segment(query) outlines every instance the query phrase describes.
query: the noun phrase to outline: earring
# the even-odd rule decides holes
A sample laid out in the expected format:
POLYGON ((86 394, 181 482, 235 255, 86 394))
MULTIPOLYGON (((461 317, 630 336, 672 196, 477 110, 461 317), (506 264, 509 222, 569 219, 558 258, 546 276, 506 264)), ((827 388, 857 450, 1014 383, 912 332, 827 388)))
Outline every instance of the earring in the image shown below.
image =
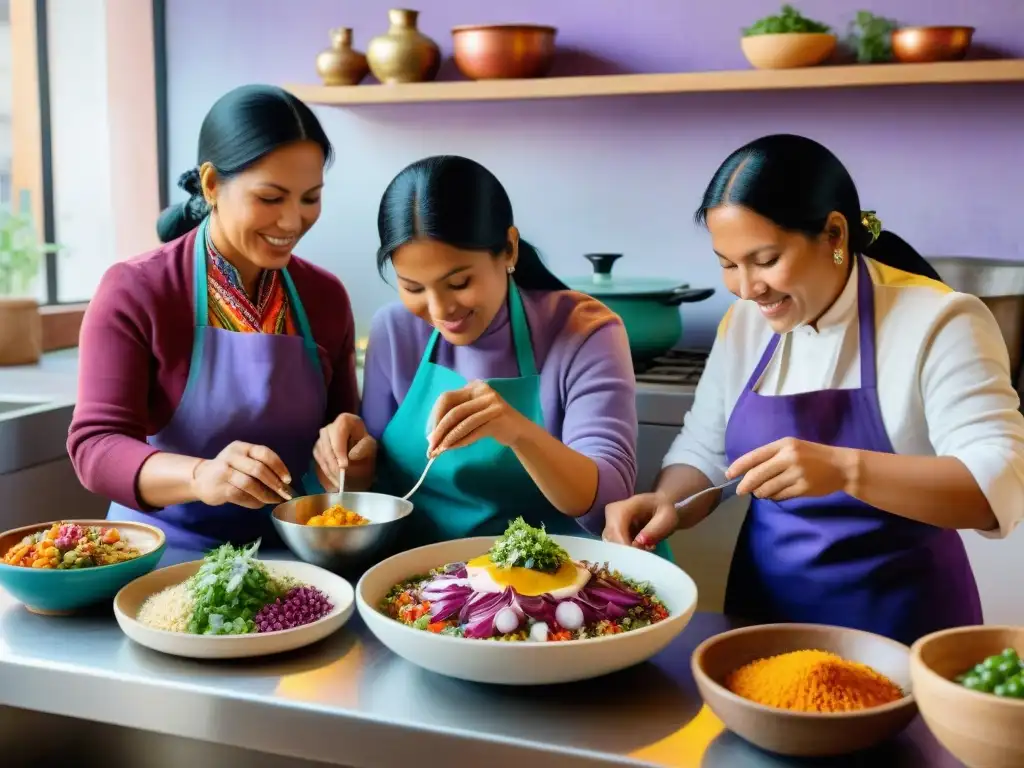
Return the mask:
POLYGON ((507 267, 507 274, 512 275, 515 271, 515 267, 511 265, 507 267))
POLYGON ((843 251, 840 249, 836 249, 833 253, 833 260, 836 265, 840 265, 843 263, 844 259, 843 251))

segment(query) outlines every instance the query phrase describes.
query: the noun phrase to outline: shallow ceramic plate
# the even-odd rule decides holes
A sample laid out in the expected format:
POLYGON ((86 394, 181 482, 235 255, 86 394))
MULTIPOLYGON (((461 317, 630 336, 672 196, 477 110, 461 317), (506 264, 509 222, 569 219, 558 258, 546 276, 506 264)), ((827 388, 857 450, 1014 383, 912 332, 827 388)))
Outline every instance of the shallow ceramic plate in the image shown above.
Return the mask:
POLYGON ((510 685, 539 685, 583 680, 614 672, 647 660, 671 642, 689 622, 697 603, 697 587, 686 573, 665 559, 643 550, 576 536, 552 536, 574 559, 609 563, 610 567, 635 580, 650 582, 670 613, 668 618, 654 625, 613 636, 574 641, 537 643, 528 641, 507 643, 444 636, 408 627, 377 610, 389 590, 402 580, 448 563, 465 561, 487 552, 496 540, 488 536, 439 543, 407 551, 386 559, 365 573, 356 586, 356 601, 360 615, 377 638, 394 653, 423 668, 447 676, 477 682, 510 685))
POLYGON ((138 549, 141 554, 137 558, 119 563, 72 570, 36 569, 0 563, 0 585, 33 612, 46 615, 65 615, 111 599, 121 588, 156 567, 166 547, 165 536, 161 529, 143 523, 100 520, 64 520, 35 524, 0 533, 0 556, 29 535, 50 528, 55 522, 75 524, 86 527, 116 528, 124 541, 138 549))
POLYGON ((342 578, 316 566, 301 562, 261 560, 271 573, 289 576, 306 585, 316 587, 329 598, 334 607, 328 615, 309 625, 275 632, 236 636, 195 635, 155 629, 144 625, 135 618, 146 599, 168 587, 181 583, 196 573, 203 562, 196 560, 154 571, 128 584, 114 597, 114 613, 119 626, 130 639, 151 649, 177 656, 200 659, 224 659, 263 656, 289 651, 312 644, 334 633, 347 622, 354 610, 352 585, 342 578))

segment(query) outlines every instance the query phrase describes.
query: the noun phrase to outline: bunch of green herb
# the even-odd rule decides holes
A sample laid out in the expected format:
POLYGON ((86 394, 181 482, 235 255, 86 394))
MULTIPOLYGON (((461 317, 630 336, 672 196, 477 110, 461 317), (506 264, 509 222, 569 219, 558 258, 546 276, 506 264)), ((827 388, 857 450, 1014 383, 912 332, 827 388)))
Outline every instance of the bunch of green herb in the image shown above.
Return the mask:
POLYGON ((225 544, 209 552, 197 573, 189 579, 188 586, 194 601, 194 610, 189 627, 189 633, 212 635, 234 635, 247 634, 255 631, 254 618, 261 608, 284 594, 286 585, 276 582, 256 557, 260 543, 259 539, 250 546, 238 548, 225 544))
POLYGON ((548 572, 554 572, 565 562, 570 559, 568 553, 547 534, 543 527, 536 528, 529 525, 520 517, 510 523, 504 534, 495 543, 488 554, 492 562, 503 567, 519 567, 548 572))
POLYGON ((820 22, 806 18, 792 6, 784 3, 779 14, 764 17, 742 31, 744 36, 792 33, 827 33, 831 31, 830 27, 820 22))
POLYGON ((0 206, 0 296, 17 296, 28 295, 33 292, 33 286, 41 271, 43 260, 46 254, 60 251, 58 246, 41 243, 26 202, 24 202, 22 212, 17 212, 8 206, 0 206))
POLYGON ((877 16, 867 11, 859 11, 851 22, 847 43, 856 52, 857 60, 862 63, 880 63, 890 61, 892 57, 891 42, 892 33, 899 26, 896 20, 877 16))

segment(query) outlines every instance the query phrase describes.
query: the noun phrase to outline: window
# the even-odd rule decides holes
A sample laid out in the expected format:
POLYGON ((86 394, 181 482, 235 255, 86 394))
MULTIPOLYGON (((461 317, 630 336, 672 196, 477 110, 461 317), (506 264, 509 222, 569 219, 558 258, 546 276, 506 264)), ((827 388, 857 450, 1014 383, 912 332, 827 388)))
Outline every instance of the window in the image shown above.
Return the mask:
POLYGON ((156 246, 155 223, 161 205, 158 167, 154 27, 154 8, 163 4, 139 0, 0 0, 0 202, 30 207, 41 235, 60 246, 60 252, 49 257, 36 286, 39 301, 54 307, 44 309, 44 318, 61 310, 57 305, 80 304, 91 298, 104 271, 111 265, 156 246))
MULTIPOLYGON (((45 237, 42 142, 38 56, 37 26, 35 22, 35 2, 23 0, 0 0, 0 204, 31 215, 40 236, 45 237)), ((43 302, 47 299, 46 263, 42 263, 34 285, 27 291, 43 302)))

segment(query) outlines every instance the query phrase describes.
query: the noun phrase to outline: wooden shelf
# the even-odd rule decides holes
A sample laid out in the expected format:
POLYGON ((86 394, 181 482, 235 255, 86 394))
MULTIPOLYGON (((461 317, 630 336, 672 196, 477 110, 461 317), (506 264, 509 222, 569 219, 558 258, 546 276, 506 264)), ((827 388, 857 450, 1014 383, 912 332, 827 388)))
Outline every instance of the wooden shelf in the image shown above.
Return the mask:
POLYGON ((933 84, 1024 82, 1024 58, 919 64, 891 64, 828 66, 782 70, 753 70, 652 74, 607 75, 509 80, 435 82, 395 85, 324 86, 320 85, 289 85, 287 89, 310 104, 345 106, 398 103, 561 99, 652 94, 841 88, 933 84))

